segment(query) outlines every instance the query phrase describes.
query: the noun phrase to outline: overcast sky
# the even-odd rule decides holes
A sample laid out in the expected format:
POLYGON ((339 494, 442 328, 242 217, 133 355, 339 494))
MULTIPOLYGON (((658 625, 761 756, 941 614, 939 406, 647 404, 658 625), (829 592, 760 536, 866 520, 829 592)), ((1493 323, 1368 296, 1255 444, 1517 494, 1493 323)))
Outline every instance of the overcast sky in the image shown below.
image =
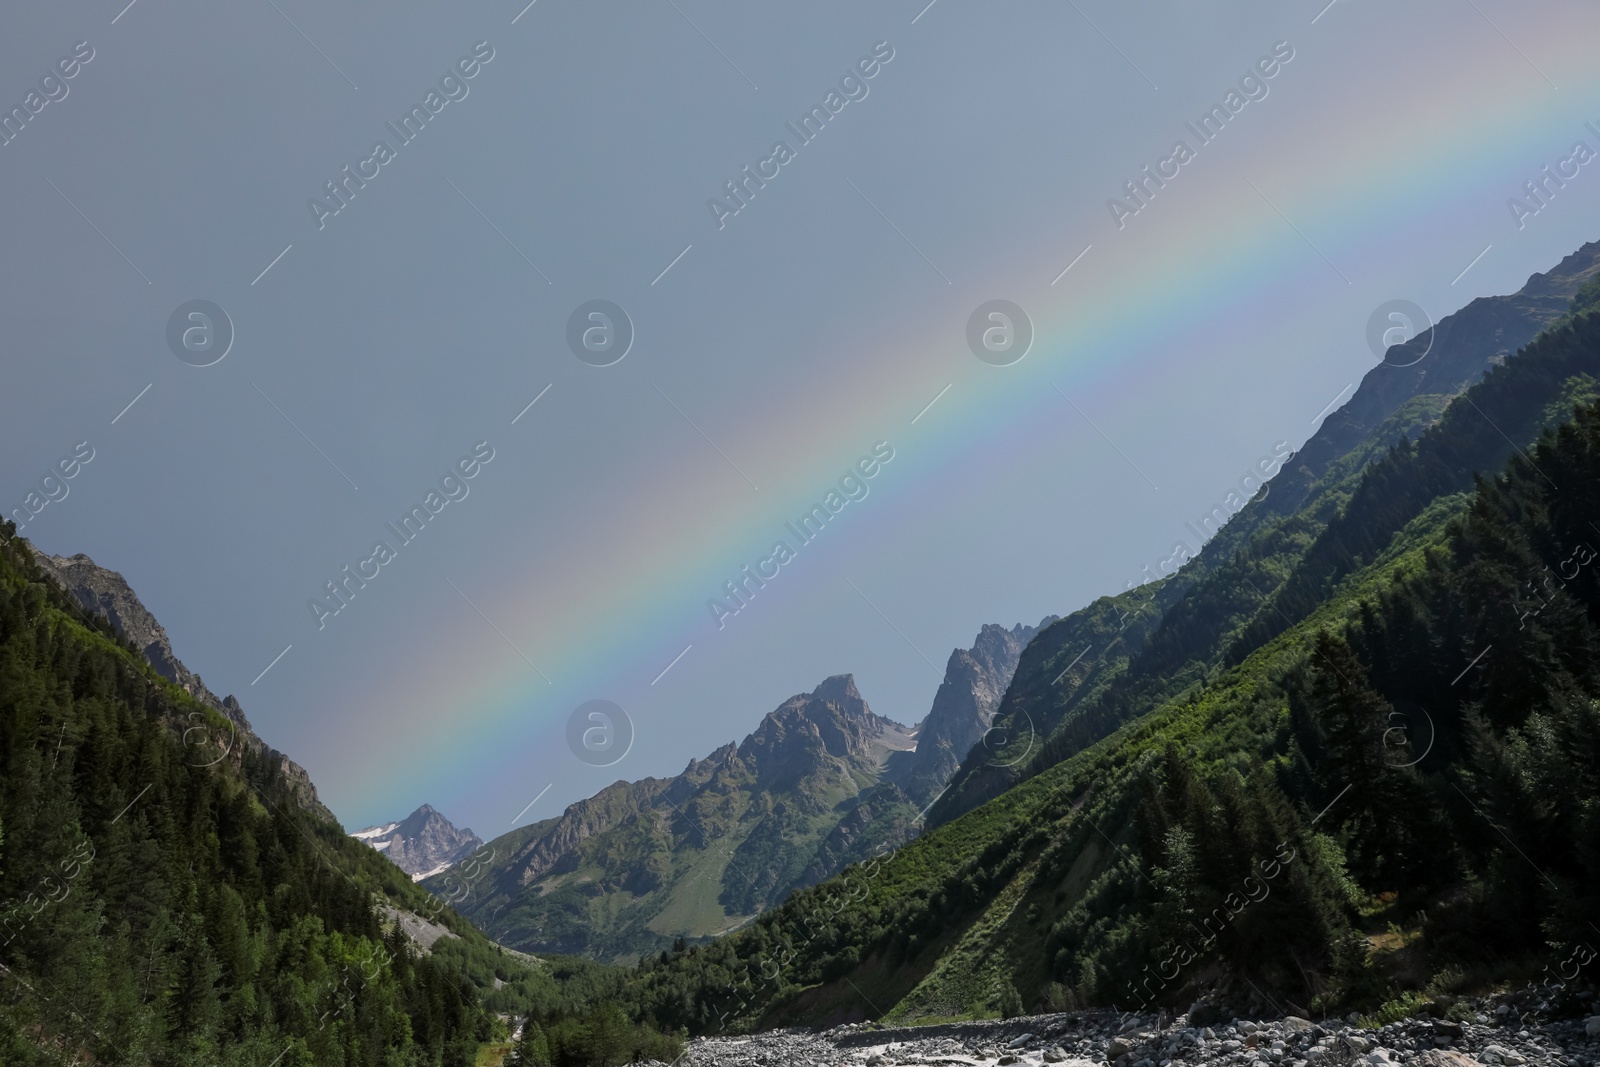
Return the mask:
POLYGON ((1572 148, 1600 145, 1593 5, 1486 0, 1186 2, 887 0, 785 4, 682 0, 315 4, 307 0, 88 0, 8 8, 0 38, 0 108, 16 110, 0 152, 5 387, 0 396, 0 504, 46 552, 87 554, 126 577, 211 689, 237 695, 261 736, 303 764, 347 828, 398 818, 425 801, 487 838, 550 814, 620 777, 673 774, 829 675, 850 672, 873 709, 909 724, 926 714, 949 654, 987 623, 1036 623, 1141 579, 1264 455, 1297 446, 1373 364, 1368 319, 1387 300, 1411 300, 1436 319, 1479 295, 1508 292, 1600 232, 1600 176, 1572 148), (597 698, 623 709, 610 749, 591 721, 574 711, 597 698), (1523 184, 1566 165, 1570 178, 1518 212, 1523 184), (39 482, 82 442, 94 455, 67 481, 39 482), (809 542, 790 529, 816 504, 828 520, 809 542))

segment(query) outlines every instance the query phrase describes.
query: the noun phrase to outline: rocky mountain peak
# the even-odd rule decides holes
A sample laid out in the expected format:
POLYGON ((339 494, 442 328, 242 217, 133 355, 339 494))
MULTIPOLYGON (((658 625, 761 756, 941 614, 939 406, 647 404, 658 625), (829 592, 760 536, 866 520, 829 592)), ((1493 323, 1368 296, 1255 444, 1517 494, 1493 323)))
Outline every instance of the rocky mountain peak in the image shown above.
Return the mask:
POLYGON ((875 766, 884 758, 879 741, 886 734, 900 731, 898 726, 872 712, 856 688, 851 674, 829 677, 809 694, 796 694, 767 715, 738 748, 739 757, 755 768, 759 776, 803 777, 825 759, 840 759, 875 766))
POLYGON ((854 710, 858 708, 865 711, 866 705, 855 685, 852 673, 830 676, 816 687, 811 694, 812 699, 832 704, 843 710, 854 710))
POLYGON ((424 804, 402 820, 365 829, 350 834, 381 852, 416 881, 442 871, 469 855, 484 843, 472 830, 457 827, 430 805, 424 804))
POLYGON ((1034 635, 1057 619, 1049 615, 1036 626, 1018 624, 1009 630, 995 623, 982 626, 971 648, 952 650, 944 677, 928 715, 918 727, 916 751, 896 766, 894 779, 919 806, 931 803, 970 750, 984 738, 1016 669, 1022 653, 1034 635))

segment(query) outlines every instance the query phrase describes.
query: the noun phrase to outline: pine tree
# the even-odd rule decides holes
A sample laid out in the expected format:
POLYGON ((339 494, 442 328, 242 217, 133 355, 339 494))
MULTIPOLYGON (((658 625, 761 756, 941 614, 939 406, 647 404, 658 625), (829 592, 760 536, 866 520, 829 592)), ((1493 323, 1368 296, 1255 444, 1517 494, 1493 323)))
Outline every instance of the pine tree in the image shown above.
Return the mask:
POLYGON ((521 1033, 507 1060, 510 1067, 551 1067, 552 1062, 547 1037, 540 1025, 530 1016, 524 1021, 521 1033))

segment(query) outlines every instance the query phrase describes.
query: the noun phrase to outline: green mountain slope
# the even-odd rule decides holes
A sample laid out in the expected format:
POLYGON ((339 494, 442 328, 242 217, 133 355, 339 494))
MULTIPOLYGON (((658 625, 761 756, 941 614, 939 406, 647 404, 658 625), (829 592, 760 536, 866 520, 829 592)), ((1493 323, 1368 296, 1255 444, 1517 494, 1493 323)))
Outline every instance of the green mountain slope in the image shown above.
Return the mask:
MULTIPOLYGON (((7 524, 0 554, 0 1064, 82 1063, 303 1067, 350 1064, 471 1065, 480 1046, 502 1027, 492 1012, 534 1012, 567 1041, 568 1062, 583 1062, 590 1049, 569 1039, 621 992, 621 972, 577 961, 538 961, 503 951, 326 815, 300 769, 256 739, 234 703, 202 700, 160 672, 101 615, 93 614, 41 571, 28 544, 7 524)), ((609 1029, 612 1043, 661 1056, 672 1046, 625 1020, 609 1029)))
POLYGON ((1430 980, 1445 986, 1532 975, 1600 927, 1600 702, 1600 555, 1600 403, 1600 321, 1579 278, 1571 312, 1443 409, 1420 397, 1401 398, 1373 431, 1323 467, 1333 478, 1286 515, 1261 517, 1232 552, 1197 560, 1163 583, 1102 600, 1045 630, 1026 651, 999 715, 1048 736, 1032 753, 985 753, 985 767, 1015 760, 986 803, 971 790, 938 827, 793 898, 729 938, 647 961, 635 982, 641 1005, 664 1022, 702 1028, 870 1017, 913 1019, 1050 1006, 1184 1004, 1210 989, 1265 1010, 1363 1010, 1430 980), (1420 420, 1432 423, 1419 439, 1376 450, 1373 437, 1420 420), (1069 682, 1088 694, 1075 704, 1053 687, 1069 682), (1092 664, 1083 647, 1112 649, 1092 664))
MULTIPOLYGON (((1394 351, 1366 375, 1349 402, 1329 416, 1302 449, 1283 463, 1267 490, 1248 502, 1232 499, 1193 529, 1209 533, 1225 519, 1227 524, 1203 545, 1176 544, 1171 558, 1177 574, 1100 600, 1043 631, 1025 652, 994 725, 1020 741, 1004 752, 974 751, 951 781, 950 788, 928 815, 930 826, 954 818, 1106 735, 1134 715, 1202 680, 1208 672, 1237 661, 1285 623, 1276 611, 1261 613, 1261 603, 1293 572, 1296 583, 1275 606, 1296 605, 1287 615, 1296 619, 1371 543, 1350 550, 1345 530, 1324 536, 1329 523, 1349 525, 1341 516, 1370 466, 1401 440, 1414 439, 1441 417, 1454 398, 1547 327, 1594 299, 1600 268, 1600 243, 1589 243, 1545 274, 1535 274, 1517 294, 1477 299, 1394 351), (1313 568, 1300 568, 1308 551, 1320 562, 1313 568)), ((1509 441, 1485 422, 1478 435, 1450 435, 1464 451, 1440 458, 1462 488, 1471 470, 1495 468, 1510 452, 1509 441)), ((1526 425, 1506 425, 1504 432, 1524 442, 1550 417, 1542 411, 1526 425)), ((1399 516, 1383 517, 1373 537, 1386 538, 1399 516)), ((1581 385, 1571 396, 1549 398, 1574 402, 1584 394, 1581 385)), ((1489 412, 1496 424, 1507 416, 1489 412)))
POLYGON ((619 781, 554 818, 512 831, 489 843, 485 875, 472 894, 452 892, 449 874, 423 881, 505 944, 529 951, 570 953, 627 962, 681 943, 696 943, 738 927, 800 887, 815 885, 884 843, 905 841, 920 828, 920 812, 934 801, 965 755, 983 740, 1022 653, 1038 627, 985 625, 970 648, 953 650, 927 716, 911 730, 871 712, 847 674, 828 679, 811 694, 794 696, 768 715, 742 743, 724 746, 672 778, 619 781))
MULTIPOLYGON (((908 730, 871 712, 847 674, 826 680, 812 694, 793 697, 769 715, 742 744, 723 746, 676 777, 616 783, 554 818, 519 829, 489 843, 494 859, 473 892, 456 905, 500 941, 519 949, 582 954, 601 959, 631 958, 668 947, 680 938, 702 939, 738 926, 800 885, 812 884, 869 854, 857 842, 865 828, 885 828, 897 841, 905 839, 917 814, 908 797, 884 777, 892 755, 909 753, 916 741, 908 730)), ((421 883, 444 893, 449 874, 421 883)))

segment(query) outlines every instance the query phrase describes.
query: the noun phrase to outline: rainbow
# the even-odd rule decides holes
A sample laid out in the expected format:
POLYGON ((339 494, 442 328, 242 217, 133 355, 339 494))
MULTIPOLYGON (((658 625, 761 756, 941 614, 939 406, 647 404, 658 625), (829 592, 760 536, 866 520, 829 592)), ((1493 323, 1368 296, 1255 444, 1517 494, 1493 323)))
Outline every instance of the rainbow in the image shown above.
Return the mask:
MULTIPOLYGON (((557 748, 570 710, 592 696, 648 699, 650 679, 688 644, 700 648, 723 639, 705 605, 740 564, 765 551, 857 455, 882 439, 897 449, 868 500, 845 511, 829 538, 849 539, 852 526, 883 521, 947 485, 952 471, 997 464, 1050 438, 1072 414, 1052 384, 1108 420, 1142 409, 1138 381, 1159 377, 1171 385, 1213 374, 1186 355, 1194 335, 1252 336, 1261 306, 1305 306, 1353 279, 1379 275, 1396 242, 1470 218, 1476 228, 1546 162, 1566 152, 1595 115, 1565 114, 1593 94, 1600 75, 1579 35, 1554 45, 1561 96, 1479 26, 1429 44, 1468 62, 1485 53, 1471 101, 1462 101, 1462 85, 1424 85, 1405 103, 1405 127, 1424 135, 1407 143, 1392 136, 1397 103, 1355 84, 1346 99, 1297 101, 1292 122, 1320 131, 1311 143, 1270 111, 1318 51, 1314 33, 1301 33, 1296 62, 1274 81, 1273 96, 1240 119, 1271 125, 1276 137, 1253 136, 1248 157, 1229 147, 1204 151, 1178 185, 1118 232, 1103 208, 1081 212, 1081 238, 1063 248, 1059 236, 996 269, 993 289, 1028 308, 1037 331, 1033 351, 1013 368, 992 368, 973 359, 947 321, 914 342, 863 333, 863 350, 877 352, 828 415, 828 434, 818 435, 810 405, 760 409, 719 442, 761 485, 755 492, 727 472, 730 489, 686 505, 675 488, 659 484, 627 502, 637 525, 602 531, 554 577, 546 568, 538 584, 513 578, 477 604, 554 680, 551 685, 505 644, 459 633, 437 639, 444 672, 424 664, 394 673, 370 699, 405 742, 359 742, 371 756, 340 785, 367 805, 394 812, 414 803, 417 780, 435 797, 466 792, 536 752, 557 748), (915 426, 910 421, 947 382, 954 386, 915 426), (1049 282, 1084 245, 1092 248, 1058 283, 1049 282), (1317 152, 1309 177, 1292 153, 1317 152), (1307 238, 1328 261, 1308 253, 1307 238)), ((1151 131, 1150 145, 1127 160, 1131 170, 1180 133, 1184 115, 1173 114, 1170 131, 1151 131)), ((333 726, 354 747, 366 717, 354 715, 333 726)), ((1345 333, 1358 345, 1362 324, 1339 321, 1303 327, 1345 333)), ((1471 253, 1440 248, 1444 281, 1471 253)), ((1571 215, 1529 224, 1567 227, 1570 248, 1582 242, 1571 215)), ((1499 239, 1509 245, 1519 236, 1508 215, 1499 239)), ((775 589, 768 609, 777 610, 785 593, 775 589)), ((1474 295, 1464 284, 1456 306, 1474 295)))

